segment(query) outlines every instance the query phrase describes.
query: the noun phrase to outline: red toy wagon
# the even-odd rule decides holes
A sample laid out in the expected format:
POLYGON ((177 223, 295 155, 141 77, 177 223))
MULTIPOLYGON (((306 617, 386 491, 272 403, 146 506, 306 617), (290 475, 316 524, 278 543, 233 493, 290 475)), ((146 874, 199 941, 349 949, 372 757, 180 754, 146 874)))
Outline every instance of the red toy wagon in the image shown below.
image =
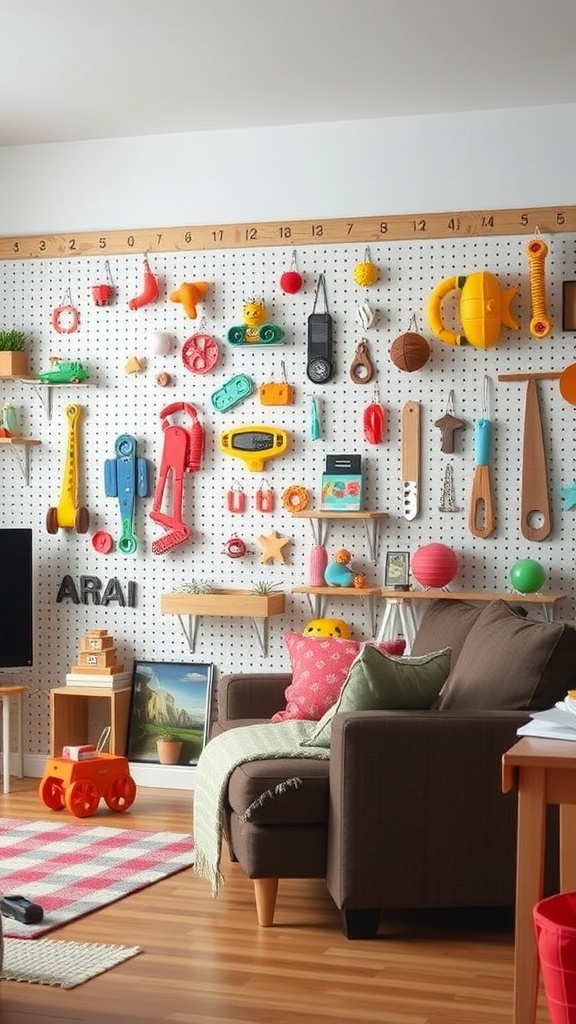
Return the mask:
POLYGON ((76 760, 66 757, 54 757, 47 761, 42 779, 39 785, 39 795, 45 805, 52 810, 61 810, 65 807, 71 813, 78 817, 87 817, 95 813, 102 797, 111 811, 120 812, 127 810, 133 804, 136 794, 136 785, 129 772, 129 764, 126 757, 103 753, 85 760, 76 760))

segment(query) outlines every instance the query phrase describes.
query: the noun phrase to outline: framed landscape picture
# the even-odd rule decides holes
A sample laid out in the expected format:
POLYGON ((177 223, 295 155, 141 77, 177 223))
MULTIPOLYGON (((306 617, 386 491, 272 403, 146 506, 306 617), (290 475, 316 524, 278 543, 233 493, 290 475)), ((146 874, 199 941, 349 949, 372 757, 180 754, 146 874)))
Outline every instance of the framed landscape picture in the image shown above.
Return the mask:
POLYGON ((168 763, 186 766, 195 765, 206 742, 209 727, 213 676, 213 665, 208 663, 136 661, 133 668, 131 701, 128 726, 127 755, 130 762, 168 763), (163 745, 169 742, 175 752, 169 761, 162 756, 163 745))
POLYGON ((385 573, 385 581, 384 586, 387 588, 404 589, 408 589, 409 583, 410 560, 408 552, 390 551, 386 554, 385 573))

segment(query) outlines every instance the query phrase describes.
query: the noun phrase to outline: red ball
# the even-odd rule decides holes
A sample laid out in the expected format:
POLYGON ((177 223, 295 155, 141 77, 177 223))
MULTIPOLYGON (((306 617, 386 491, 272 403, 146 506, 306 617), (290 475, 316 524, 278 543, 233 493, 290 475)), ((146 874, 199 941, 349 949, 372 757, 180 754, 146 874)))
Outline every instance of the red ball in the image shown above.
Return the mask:
POLYGON ((440 588, 444 587, 453 580, 458 569, 458 559, 454 551, 449 547, 441 543, 430 543, 417 549, 411 560, 411 573, 420 584, 426 588, 440 588))
POLYGON ((412 372, 421 368, 428 360, 430 356, 430 346, 427 340, 419 334, 414 332, 405 332, 396 338, 390 349, 390 359, 400 370, 412 372))
POLYGON ((285 293, 294 294, 298 292, 302 287, 303 281, 302 275, 297 271, 293 270, 288 270, 281 275, 280 282, 280 287, 285 293))

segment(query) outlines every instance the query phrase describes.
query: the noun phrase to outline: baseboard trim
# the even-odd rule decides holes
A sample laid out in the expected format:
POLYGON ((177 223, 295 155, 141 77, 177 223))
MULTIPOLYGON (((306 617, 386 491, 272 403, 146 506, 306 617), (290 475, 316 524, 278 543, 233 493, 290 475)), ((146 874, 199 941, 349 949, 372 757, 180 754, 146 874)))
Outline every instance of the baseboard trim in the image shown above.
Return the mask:
MULTIPOLYGON (((177 789, 193 791, 195 787, 196 767, 182 766, 163 766, 155 764, 130 763, 130 773, 137 785, 143 787, 177 789)), ((24 773, 26 777, 41 778, 44 774, 45 766, 48 755, 24 755, 24 773)), ((11 770, 15 773, 16 765, 16 758, 11 758, 11 770)))

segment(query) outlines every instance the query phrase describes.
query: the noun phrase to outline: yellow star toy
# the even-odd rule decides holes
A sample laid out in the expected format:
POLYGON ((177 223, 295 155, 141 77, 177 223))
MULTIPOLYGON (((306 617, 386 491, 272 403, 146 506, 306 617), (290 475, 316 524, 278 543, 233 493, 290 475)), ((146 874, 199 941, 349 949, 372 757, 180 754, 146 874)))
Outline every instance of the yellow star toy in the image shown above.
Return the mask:
POLYGON ((276 562, 281 563, 285 563, 285 558, 283 552, 283 548, 291 542, 291 538, 281 536, 275 531, 267 535, 259 535, 258 542, 263 550, 260 559, 260 563, 276 562))

